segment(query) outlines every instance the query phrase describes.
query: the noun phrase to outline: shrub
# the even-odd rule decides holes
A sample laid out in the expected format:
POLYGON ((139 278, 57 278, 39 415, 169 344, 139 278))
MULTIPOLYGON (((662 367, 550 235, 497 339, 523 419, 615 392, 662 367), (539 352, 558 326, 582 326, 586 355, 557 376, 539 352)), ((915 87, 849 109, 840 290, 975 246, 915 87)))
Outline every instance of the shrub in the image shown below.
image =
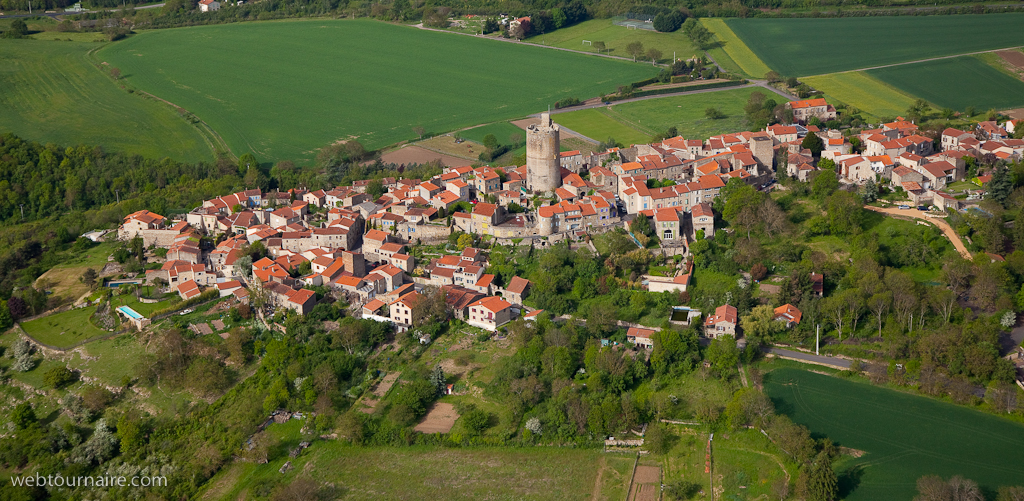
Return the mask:
POLYGON ((578 105, 582 102, 576 97, 567 97, 555 103, 555 108, 559 109, 578 105))
POLYGON ((66 367, 60 366, 62 367, 55 367, 47 371, 44 376, 44 384, 52 387, 58 389, 62 388, 71 384, 77 380, 77 375, 66 367))

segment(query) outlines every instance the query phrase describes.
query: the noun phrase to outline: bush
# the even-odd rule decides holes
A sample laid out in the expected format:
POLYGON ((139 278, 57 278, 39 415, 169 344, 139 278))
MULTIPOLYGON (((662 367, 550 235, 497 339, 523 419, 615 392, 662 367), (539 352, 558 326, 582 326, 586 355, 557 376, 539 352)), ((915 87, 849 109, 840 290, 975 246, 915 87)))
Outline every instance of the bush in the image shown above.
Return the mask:
POLYGON ((660 32, 673 32, 679 29, 688 16, 679 11, 674 11, 668 14, 660 13, 655 16, 653 20, 653 27, 660 32))
POLYGON ((47 371, 44 376, 44 384, 51 387, 58 389, 62 388, 71 384, 77 380, 77 375, 66 367, 60 366, 62 367, 55 367, 47 371))

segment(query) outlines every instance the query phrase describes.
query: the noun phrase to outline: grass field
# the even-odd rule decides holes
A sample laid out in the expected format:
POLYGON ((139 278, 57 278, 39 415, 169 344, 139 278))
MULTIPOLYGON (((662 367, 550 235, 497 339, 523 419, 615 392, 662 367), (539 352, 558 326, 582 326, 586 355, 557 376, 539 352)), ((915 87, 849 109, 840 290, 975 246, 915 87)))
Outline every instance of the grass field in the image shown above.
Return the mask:
POLYGON ((1024 32, 1020 28, 1024 13, 1004 13, 1000 14, 973 15, 778 19, 730 19, 725 22, 765 64, 786 76, 817 75, 943 56, 1024 45, 1024 32))
POLYGON ((981 109, 1005 109, 1024 106, 1024 82, 992 67, 976 57, 965 56, 955 58, 891 67, 867 71, 868 75, 905 92, 920 97, 941 107, 947 107, 957 110, 963 110, 969 106, 975 106, 981 109))
POLYGON ((104 335, 110 333, 96 327, 90 320, 91 315, 96 312, 96 307, 91 306, 83 308, 76 308, 71 310, 22 323, 21 327, 25 332, 40 342, 57 347, 66 347, 88 339, 104 335))
POLYGON ((770 69, 733 31, 723 18, 705 18, 700 21, 709 30, 714 33, 718 46, 709 51, 710 55, 724 68, 731 72, 743 74, 751 78, 762 79, 770 69))
POLYGON ((87 53, 102 44, 33 40, 4 40, 0 56, 0 128, 2 132, 10 131, 26 139, 68 145, 99 145, 109 151, 118 151, 160 158, 168 157, 181 161, 213 160, 213 152, 197 130, 166 105, 119 89, 111 79, 90 63, 87 53))
POLYGON ((109 255, 117 248, 118 244, 112 243, 101 243, 83 253, 68 251, 60 263, 41 275, 35 282, 36 286, 51 291, 55 295, 69 297, 76 300, 91 290, 79 279, 88 268, 93 268, 98 274, 106 264, 109 255))
MULTIPOLYGON (((882 82, 864 72, 848 72, 850 73, 834 74, 811 77, 801 79, 808 85, 823 92, 828 100, 850 104, 876 119, 889 118, 905 114, 907 110, 914 102, 914 97, 882 82)), ((870 121, 870 117, 864 117, 870 121)))
POLYGON ((583 40, 605 42, 606 48, 602 53, 622 57, 631 57, 626 50, 626 46, 635 41, 640 41, 646 49, 655 48, 662 52, 662 61, 670 62, 674 52, 677 58, 686 59, 700 53, 682 32, 663 33, 638 29, 634 30, 613 24, 613 19, 593 19, 551 32, 529 38, 529 42, 570 49, 597 52, 592 45, 583 44, 583 40))
POLYGON ((593 108, 554 115, 553 121, 586 136, 599 141, 604 141, 611 137, 617 141, 626 145, 646 143, 650 140, 650 135, 642 132, 626 125, 609 116, 604 108, 593 108))
POLYGON ((483 138, 488 134, 493 134, 496 138, 499 144, 511 144, 510 136, 518 134, 520 141, 524 140, 526 136, 524 130, 508 122, 497 122, 490 124, 465 130, 460 133, 461 137, 479 143, 483 144, 483 138))
MULTIPOLYGON (((669 127, 675 126, 680 134, 688 138, 702 139, 715 135, 743 130, 747 127, 743 107, 753 91, 768 92, 758 88, 744 88, 647 100, 577 111, 555 115, 553 121, 601 142, 611 137, 624 144, 643 143, 649 141, 651 136, 664 133, 669 127), (719 108, 728 118, 716 120, 705 118, 705 110, 709 107, 719 108)), ((782 100, 779 96, 771 95, 775 100, 782 100)))
MULTIPOLYGON (((579 450, 563 448, 500 449, 492 448, 471 448, 455 449, 420 447, 400 448, 363 448, 332 441, 319 442, 293 462, 293 469, 283 476, 277 471, 288 458, 283 454, 264 465, 236 463, 227 467, 210 481, 210 488, 199 498, 210 500, 240 499, 246 491, 251 499, 253 487, 268 482, 291 482, 300 474, 323 483, 332 483, 344 493, 344 498, 353 500, 416 499, 474 500, 479 499, 570 500, 592 499, 603 457, 600 450, 579 450)), ((606 490, 599 488, 597 499, 617 500, 626 488, 616 489, 617 485, 607 485, 608 495, 600 495, 606 490)), ((617 463, 608 467, 628 484, 629 474, 617 463)), ((297 433, 282 435, 282 442, 293 447, 299 440, 297 433)), ((271 426, 270 430, 284 426, 296 427, 298 420, 282 425, 271 426)))
POLYGON ((121 68, 130 83, 192 111, 221 134, 236 155, 251 151, 261 160, 291 160, 306 164, 319 147, 356 136, 367 148, 377 148, 416 137, 415 126, 437 133, 486 122, 512 118, 542 109, 566 96, 591 97, 655 74, 655 67, 510 43, 428 31, 369 20, 309 20, 265 23, 248 23, 150 31, 99 50, 98 58, 121 68), (207 50, 214 43, 218 50, 207 50))
POLYGON ((999 485, 1024 485, 1024 471, 1019 466, 1024 459, 1024 426, 993 416, 943 402, 797 369, 775 369, 765 377, 765 389, 775 402, 778 409, 815 433, 826 435, 839 445, 865 451, 866 455, 837 464, 842 492, 847 490, 846 500, 912 499, 916 491, 916 479, 929 473, 946 477, 960 475, 977 481, 981 487, 994 492, 999 485))

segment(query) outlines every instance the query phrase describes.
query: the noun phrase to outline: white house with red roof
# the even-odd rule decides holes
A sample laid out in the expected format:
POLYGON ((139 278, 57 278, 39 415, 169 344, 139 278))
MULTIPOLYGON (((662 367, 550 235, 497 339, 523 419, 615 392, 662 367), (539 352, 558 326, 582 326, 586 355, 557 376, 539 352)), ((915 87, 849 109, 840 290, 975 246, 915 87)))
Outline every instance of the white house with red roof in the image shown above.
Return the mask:
POLYGON ((490 296, 471 303, 468 308, 469 313, 466 320, 468 324, 494 332, 497 328, 511 320, 511 304, 496 296, 490 296))
POLYGON ((717 338, 725 336, 731 336, 735 337, 738 323, 738 312, 735 306, 728 305, 717 307, 714 314, 709 316, 704 322, 705 332, 705 336, 712 338, 717 338))

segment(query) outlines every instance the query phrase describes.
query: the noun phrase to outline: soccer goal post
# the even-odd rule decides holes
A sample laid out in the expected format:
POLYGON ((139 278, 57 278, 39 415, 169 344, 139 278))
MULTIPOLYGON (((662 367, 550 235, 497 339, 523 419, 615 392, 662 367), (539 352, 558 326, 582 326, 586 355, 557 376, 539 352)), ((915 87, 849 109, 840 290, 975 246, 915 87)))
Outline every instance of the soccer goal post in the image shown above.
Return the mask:
POLYGON ((592 41, 584 40, 583 39, 582 44, 585 45, 592 46, 592 41))

